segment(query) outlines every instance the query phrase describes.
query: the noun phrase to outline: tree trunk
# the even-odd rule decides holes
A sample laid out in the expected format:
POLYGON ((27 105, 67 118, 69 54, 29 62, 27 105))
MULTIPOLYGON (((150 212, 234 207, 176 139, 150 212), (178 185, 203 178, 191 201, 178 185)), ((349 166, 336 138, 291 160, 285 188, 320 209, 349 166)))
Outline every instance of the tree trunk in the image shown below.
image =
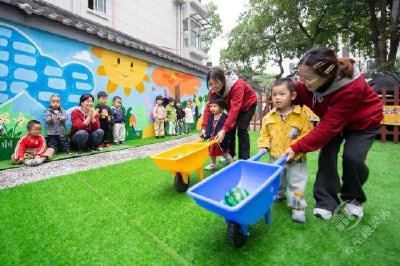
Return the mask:
POLYGON ((380 55, 379 44, 379 31, 377 25, 377 19, 375 11, 375 0, 369 0, 370 23, 371 34, 374 50, 374 57, 376 65, 379 66, 381 65, 380 55))
POLYGON ((278 65, 280 69, 280 72, 277 76, 276 74, 276 78, 277 80, 281 78, 284 73, 283 62, 283 57, 281 52, 278 52, 279 59, 277 61, 278 65))
POLYGON ((387 1, 385 0, 380 0, 380 5, 381 17, 379 43, 379 50, 380 54, 381 66, 384 70, 387 70, 388 66, 387 61, 387 25, 388 27, 387 20, 387 1))
POLYGON ((391 16, 390 38, 390 45, 389 49, 388 64, 389 62, 388 68, 390 71, 394 70, 396 57, 399 44, 398 22, 399 18, 399 8, 400 8, 399 4, 399 0, 394 0, 392 5, 391 16))

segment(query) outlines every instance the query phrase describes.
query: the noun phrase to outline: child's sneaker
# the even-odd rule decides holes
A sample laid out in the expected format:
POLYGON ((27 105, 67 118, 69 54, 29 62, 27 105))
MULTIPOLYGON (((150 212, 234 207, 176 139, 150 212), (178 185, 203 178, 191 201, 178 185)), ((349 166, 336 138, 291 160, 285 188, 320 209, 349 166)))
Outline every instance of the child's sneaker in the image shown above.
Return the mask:
POLYGON ((277 194, 274 198, 274 202, 281 202, 285 200, 286 200, 286 196, 284 193, 283 195, 277 194))
POLYGON ((234 161, 234 160, 230 154, 228 153, 224 154, 223 153, 223 158, 225 159, 228 164, 232 164, 234 161))
POLYGON ((210 164, 206 166, 203 168, 206 170, 215 170, 217 168, 215 164, 210 164))
POLYGON ((102 150, 103 148, 102 144, 99 144, 97 148, 97 150, 102 150))
POLYGON ((303 223, 307 222, 306 221, 305 212, 305 210, 296 209, 292 209, 292 220, 296 222, 303 223))
POLYGON ((36 164, 36 159, 26 159, 25 161, 24 159, 24 164, 27 166, 35 166, 36 164))
POLYGON ((110 143, 107 143, 105 144, 106 148, 110 148, 110 143))
POLYGON ((363 207, 364 206, 355 204, 352 202, 345 202, 344 211, 347 216, 353 216, 357 218, 362 218, 363 216, 363 207))
POLYGON ((90 151, 93 153, 99 152, 100 150, 98 146, 96 146, 98 147, 94 146, 90 148, 90 151))
POLYGON ((222 164, 228 164, 229 163, 227 159, 226 160, 225 156, 223 156, 219 158, 219 162, 222 164))
POLYGON ((322 219, 326 220, 330 220, 332 217, 332 212, 328 210, 320 208, 314 208, 313 212, 314 216, 315 216, 322 219))
POLYGON ((33 159, 25 160, 25 165, 30 166, 37 166, 43 163, 45 159, 46 158, 35 158, 33 159))
POLYGON ((124 145, 124 141, 120 141, 119 143, 120 145, 124 145))

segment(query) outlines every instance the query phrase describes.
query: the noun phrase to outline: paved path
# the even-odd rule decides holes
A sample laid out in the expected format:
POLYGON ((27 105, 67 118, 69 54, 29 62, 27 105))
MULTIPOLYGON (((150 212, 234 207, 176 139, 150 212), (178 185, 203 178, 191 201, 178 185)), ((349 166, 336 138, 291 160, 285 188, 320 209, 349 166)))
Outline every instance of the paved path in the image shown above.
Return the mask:
POLYGON ((198 138, 198 136, 192 136, 164 142, 125 149, 117 151, 101 153, 68 159, 49 162, 36 167, 24 167, 11 169, 0 171, 0 189, 3 189, 51 178, 57 176, 73 173, 123 162, 134 159, 146 157, 171 148, 183 143, 192 142, 198 138))

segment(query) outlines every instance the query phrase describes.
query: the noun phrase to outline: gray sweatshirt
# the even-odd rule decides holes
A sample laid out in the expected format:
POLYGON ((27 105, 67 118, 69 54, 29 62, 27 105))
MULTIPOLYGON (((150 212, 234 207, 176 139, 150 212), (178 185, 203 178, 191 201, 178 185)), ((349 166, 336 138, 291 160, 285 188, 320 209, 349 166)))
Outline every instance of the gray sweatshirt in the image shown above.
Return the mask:
POLYGON ((63 137, 66 135, 66 121, 68 117, 66 113, 63 109, 60 108, 57 114, 57 111, 52 109, 53 108, 49 108, 45 111, 44 115, 44 119, 46 124, 46 135, 55 135, 63 137), (54 114, 55 118, 52 118, 54 114))

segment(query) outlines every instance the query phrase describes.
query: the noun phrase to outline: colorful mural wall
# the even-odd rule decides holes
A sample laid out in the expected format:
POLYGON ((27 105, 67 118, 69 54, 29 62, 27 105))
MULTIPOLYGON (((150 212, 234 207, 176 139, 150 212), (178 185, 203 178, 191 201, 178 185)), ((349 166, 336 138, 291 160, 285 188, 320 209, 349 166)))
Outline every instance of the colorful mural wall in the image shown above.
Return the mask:
MULTIPOLYGON (((194 101, 193 109, 200 116, 204 107, 207 92, 205 80, 189 74, 179 72, 148 62, 119 53, 94 46, 81 42, 0 19, 0 139, 17 138, 25 134, 26 122, 32 118, 43 121, 43 112, 49 105, 49 96, 55 93, 61 96, 63 108, 68 110, 68 115, 77 106, 81 94, 90 92, 94 95, 103 90, 107 92, 111 98, 118 95, 122 97, 122 102, 127 114, 127 139, 153 137, 151 113, 156 95, 179 97, 181 101, 194 101)), ((5 148, 8 144, 4 141, 0 144, 0 149, 5 148)))

